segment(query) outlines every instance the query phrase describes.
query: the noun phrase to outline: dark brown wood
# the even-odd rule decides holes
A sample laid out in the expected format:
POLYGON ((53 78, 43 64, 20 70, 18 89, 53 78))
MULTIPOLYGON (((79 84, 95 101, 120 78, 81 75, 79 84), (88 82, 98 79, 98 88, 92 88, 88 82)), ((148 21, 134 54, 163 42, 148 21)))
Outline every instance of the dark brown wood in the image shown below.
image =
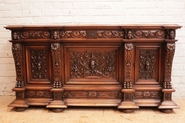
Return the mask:
POLYGON ((16 98, 9 106, 14 107, 18 111, 22 111, 31 106, 46 106, 46 108, 50 108, 55 112, 60 112, 69 106, 112 106, 116 107, 124 112, 129 113, 140 107, 157 107, 162 111, 166 113, 172 112, 173 108, 180 108, 172 100, 172 94, 175 90, 171 87, 171 77, 173 58, 175 50, 176 34, 176 29, 182 27, 174 24, 170 25, 166 25, 81 25, 77 26, 73 25, 52 25, 44 26, 36 25, 18 26, 16 25, 4 27, 7 29, 11 30, 12 40, 9 41, 12 43, 12 51, 15 63, 16 73, 16 84, 13 90, 16 94, 16 98))

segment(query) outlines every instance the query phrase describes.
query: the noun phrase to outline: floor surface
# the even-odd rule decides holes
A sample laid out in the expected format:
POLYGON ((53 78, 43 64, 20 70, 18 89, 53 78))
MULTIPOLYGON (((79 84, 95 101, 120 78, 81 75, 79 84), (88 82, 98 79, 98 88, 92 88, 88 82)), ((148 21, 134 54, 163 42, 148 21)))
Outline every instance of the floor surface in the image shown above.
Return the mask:
POLYGON ((132 113, 124 113, 120 111, 115 107, 107 108, 103 107, 99 108, 75 107, 69 107, 62 112, 58 113, 55 113, 50 110, 45 108, 46 107, 30 107, 23 112, 18 112, 14 111, 11 107, 7 107, 7 105, 11 103, 15 98, 14 96, 0 96, 0 123, 185 123, 185 98, 181 99, 177 98, 172 99, 176 102, 176 104, 180 106, 180 109, 174 109, 172 113, 168 114, 163 113, 158 110, 159 109, 153 108, 154 109, 148 108, 142 108, 138 110, 136 110, 132 113))

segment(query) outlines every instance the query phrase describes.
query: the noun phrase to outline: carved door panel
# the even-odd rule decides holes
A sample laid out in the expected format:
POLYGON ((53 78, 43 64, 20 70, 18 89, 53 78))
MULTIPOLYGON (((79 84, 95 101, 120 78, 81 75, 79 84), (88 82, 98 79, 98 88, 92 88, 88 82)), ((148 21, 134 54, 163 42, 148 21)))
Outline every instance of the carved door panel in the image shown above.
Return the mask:
POLYGON ((26 46, 26 61, 27 79, 27 83, 29 84, 33 83, 44 84, 50 84, 51 78, 51 66, 49 61, 50 57, 50 50, 49 46, 26 46))
POLYGON ((119 84, 121 78, 119 65, 120 61, 120 46, 122 45, 107 45, 103 44, 98 46, 94 44, 90 45, 75 45, 71 46, 67 44, 64 49, 65 49, 65 76, 65 83, 68 84, 119 84))
POLYGON ((161 49, 162 49, 160 44, 148 44, 144 45, 136 44, 135 57, 135 84, 160 84, 161 80, 162 73, 161 70, 162 69, 161 66, 161 49))

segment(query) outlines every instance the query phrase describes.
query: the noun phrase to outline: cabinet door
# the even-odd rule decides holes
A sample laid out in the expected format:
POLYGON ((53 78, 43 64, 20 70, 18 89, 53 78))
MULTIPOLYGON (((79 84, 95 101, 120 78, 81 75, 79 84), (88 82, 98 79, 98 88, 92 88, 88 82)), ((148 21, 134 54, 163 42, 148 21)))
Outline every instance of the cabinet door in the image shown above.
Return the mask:
POLYGON ((88 45, 90 44, 82 44, 84 45, 76 44, 71 45, 66 43, 65 48, 65 74, 65 80, 66 84, 119 84, 121 78, 119 65, 120 61, 120 44, 102 44, 100 45, 94 44, 88 45))
POLYGON ((135 84, 160 84, 162 74, 161 69, 162 71, 161 64, 161 44, 156 44, 152 43, 150 44, 136 44, 135 55, 135 84))
POLYGON ((29 84, 33 83, 42 84, 50 84, 51 82, 51 66, 49 60, 50 62, 50 47, 48 46, 26 46, 26 62, 27 78, 27 83, 29 84))

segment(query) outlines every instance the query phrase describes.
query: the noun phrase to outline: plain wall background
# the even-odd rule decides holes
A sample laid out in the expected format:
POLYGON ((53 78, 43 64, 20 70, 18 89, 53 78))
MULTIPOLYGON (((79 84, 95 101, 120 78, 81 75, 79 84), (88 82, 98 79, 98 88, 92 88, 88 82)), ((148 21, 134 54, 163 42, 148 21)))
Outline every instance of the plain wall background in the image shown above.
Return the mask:
POLYGON ((4 29, 3 27, 9 25, 36 25, 43 24, 41 25, 61 24, 59 25, 71 24, 75 25, 76 24, 116 24, 114 25, 123 24, 178 24, 184 27, 176 31, 176 38, 178 41, 176 44, 176 50, 174 59, 173 63, 172 78, 172 84, 176 91, 173 95, 175 97, 185 97, 185 0, 0 0, 0 95, 14 95, 12 89, 15 85, 15 72, 14 61, 12 55, 11 48, 11 44, 8 40, 12 37, 10 31, 4 29))

